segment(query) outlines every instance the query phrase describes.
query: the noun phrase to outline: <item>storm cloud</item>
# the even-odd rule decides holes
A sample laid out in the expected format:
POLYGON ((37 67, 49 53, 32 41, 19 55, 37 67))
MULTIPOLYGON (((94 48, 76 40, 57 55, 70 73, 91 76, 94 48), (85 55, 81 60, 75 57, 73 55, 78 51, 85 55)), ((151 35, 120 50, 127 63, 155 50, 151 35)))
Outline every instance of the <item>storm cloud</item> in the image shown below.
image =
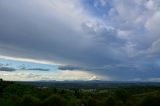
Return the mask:
POLYGON ((84 69, 80 67, 79 67, 68 65, 64 66, 59 66, 58 69, 61 70, 86 70, 84 69))
MULTIPOLYGON (((124 0, 93 0, 86 5, 80 0, 33 0, 35 1, 27 0, 1 0, 0 3, 0 55, 17 58, 33 59, 37 61, 47 61, 64 65, 59 67, 60 70, 88 70, 100 75, 109 76, 116 80, 127 80, 140 78, 143 79, 158 77, 160 66, 159 54, 160 52, 160 33, 159 29, 160 25, 160 4, 159 0, 136 0, 132 1, 124 0), (101 13, 97 11, 102 10, 101 13)), ((31 70, 37 70, 36 68, 31 70)))
POLYGON ((15 68, 2 66, 2 68, 0 65, 0 71, 8 71, 9 72, 16 71, 16 69, 15 68))

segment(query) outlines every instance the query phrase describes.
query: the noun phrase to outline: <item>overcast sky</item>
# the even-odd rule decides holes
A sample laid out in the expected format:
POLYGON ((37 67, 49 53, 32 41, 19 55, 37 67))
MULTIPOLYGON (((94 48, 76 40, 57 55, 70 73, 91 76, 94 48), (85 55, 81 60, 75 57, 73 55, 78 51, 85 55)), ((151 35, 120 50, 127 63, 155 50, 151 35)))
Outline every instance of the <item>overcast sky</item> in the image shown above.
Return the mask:
POLYGON ((160 81, 160 6, 160 0, 0 0, 0 77, 6 80, 95 80, 128 81, 160 81))

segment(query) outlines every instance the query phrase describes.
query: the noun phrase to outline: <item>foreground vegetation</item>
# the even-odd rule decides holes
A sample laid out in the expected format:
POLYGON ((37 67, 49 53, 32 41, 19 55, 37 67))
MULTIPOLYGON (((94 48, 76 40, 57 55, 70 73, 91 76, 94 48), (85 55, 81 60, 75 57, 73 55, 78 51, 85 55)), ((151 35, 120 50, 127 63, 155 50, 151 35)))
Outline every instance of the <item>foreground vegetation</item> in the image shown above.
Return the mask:
POLYGON ((98 88, 94 89, 88 88, 65 88, 43 87, 39 87, 31 85, 18 84, 14 82, 8 82, 0 80, 0 106, 160 106, 160 87, 158 86, 127 86, 103 88, 98 88))

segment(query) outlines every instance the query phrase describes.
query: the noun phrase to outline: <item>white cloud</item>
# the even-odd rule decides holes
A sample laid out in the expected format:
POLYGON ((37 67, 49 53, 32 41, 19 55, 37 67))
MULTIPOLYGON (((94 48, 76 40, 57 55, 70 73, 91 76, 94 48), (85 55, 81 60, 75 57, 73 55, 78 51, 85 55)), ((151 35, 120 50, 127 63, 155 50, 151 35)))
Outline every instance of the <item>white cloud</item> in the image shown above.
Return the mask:
POLYGON ((98 76, 93 76, 88 80, 100 80, 96 77, 98 76))
POLYGON ((145 3, 146 7, 151 10, 155 10, 155 6, 156 8, 154 0, 147 0, 149 1, 145 3))
POLYGON ((17 61, 28 62, 42 64, 49 64, 52 65, 50 64, 58 65, 62 65, 55 62, 51 61, 38 60, 27 58, 23 58, 15 57, 1 56, 0 54, 0 59, 12 60, 17 61))
MULTIPOLYGON (((56 80, 60 81, 69 80, 83 80, 85 81, 90 80, 92 79, 90 78, 95 79, 95 75, 93 73, 89 73, 84 71, 78 71, 80 70, 72 71, 68 70, 64 71, 52 72, 44 73, 46 72, 38 73, 37 73, 33 71, 24 71, 20 70, 22 71, 12 72, 3 72, 3 70, 0 74, 0 78, 3 78, 5 80, 15 80, 13 81, 19 80, 23 81, 28 80, 26 81, 42 80, 56 80)), ((100 76, 97 77, 96 75, 96 79, 103 80, 104 80, 104 78, 100 76)))
POLYGON ((151 30, 152 34, 155 34, 152 36, 158 36, 159 38, 159 33, 160 33, 159 29, 160 25, 160 10, 158 11, 157 11, 153 14, 152 18, 151 16, 146 23, 146 27, 150 32, 151 30))
POLYGON ((156 82, 160 82, 160 78, 158 77, 154 77, 156 78, 150 78, 146 81, 156 82))
POLYGON ((149 48, 149 53, 152 55, 158 55, 160 52, 160 39, 156 40, 158 41, 153 42, 152 46, 149 48))

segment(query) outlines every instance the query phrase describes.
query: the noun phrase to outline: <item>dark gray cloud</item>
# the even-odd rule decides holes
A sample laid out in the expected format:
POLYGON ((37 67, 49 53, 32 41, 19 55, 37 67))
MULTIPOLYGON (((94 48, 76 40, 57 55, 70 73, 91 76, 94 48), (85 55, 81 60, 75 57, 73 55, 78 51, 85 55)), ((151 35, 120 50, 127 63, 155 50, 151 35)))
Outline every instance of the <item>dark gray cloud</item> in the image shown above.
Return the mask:
POLYGON ((50 71, 50 69, 44 68, 30 68, 24 65, 19 66, 16 68, 17 67, 10 65, 12 64, 0 64, 0 71, 12 71, 10 72, 20 70, 26 70, 39 71, 50 71))
POLYGON ((40 71, 50 71, 50 69, 40 68, 29 68, 25 70, 34 70, 37 71, 35 70, 40 71))
POLYGON ((16 69, 12 67, 10 67, 0 66, 0 71, 8 71, 9 72, 16 71, 16 69))
POLYGON ((6 71, 10 72, 18 70, 10 65, 12 64, 6 63, 8 64, 1 64, 0 62, 0 71, 6 71))
POLYGON ((75 66, 67 65, 65 66, 59 66, 58 69, 61 70, 87 70, 81 67, 75 66))
MULTIPOLYGON (((15 1, 13 3, 6 1, 1 1, 0 12, 2 15, 0 26, 1 26, 0 32, 1 34, 0 45, 1 43, 1 55, 5 55, 17 57, 29 58, 47 60, 51 61, 55 61, 63 64, 80 65, 98 65, 96 64, 104 65, 109 63, 118 61, 119 57, 125 59, 125 53, 121 52, 119 46, 124 44, 111 42, 115 39, 118 41, 118 37, 116 38, 116 32, 111 28, 105 28, 105 26, 99 25, 92 25, 93 22, 89 22, 92 26, 87 25, 86 21, 91 19, 83 19, 83 14, 79 14, 79 20, 77 20, 75 16, 70 15, 70 13, 61 13, 67 11, 56 11, 54 6, 59 4, 53 4, 49 1, 43 1, 41 0, 36 2, 26 1, 21 2, 15 1), (64 14, 65 14, 69 17, 56 18, 64 14), (83 30, 85 29, 88 30, 87 27, 90 28, 91 32, 85 31, 83 30), (83 26, 83 25, 86 25, 84 29, 83 26), (74 23, 75 25, 70 24, 74 23), (75 18, 72 20, 70 19, 75 18), (5 10, 8 9, 8 11, 5 10)), ((77 12, 73 7, 72 11, 77 12)), ((61 7, 57 6, 57 8, 64 9, 61 7)), ((62 3, 64 2, 59 2, 62 3)))
POLYGON ((50 69, 44 68, 36 68, 38 67, 34 68, 30 68, 29 66, 21 65, 20 67, 19 65, 19 70, 27 70, 40 71, 50 71, 50 69))
MULTIPOLYGON (((60 63, 65 66, 59 66, 59 70, 89 70, 96 74, 107 75, 120 79, 147 78, 159 74, 160 62, 158 53, 160 52, 159 27, 160 8, 158 0, 136 0, 132 1, 122 0, 113 0, 108 5, 109 8, 100 8, 102 9, 107 9, 107 13, 103 12, 101 16, 105 16, 101 19, 94 16, 87 15, 89 11, 84 11, 82 5, 80 5, 78 1, 60 0, 36 0, 32 1, 24 0, 1 0, 0 3, 0 55, 23 58, 48 61, 60 63), (129 15, 125 13, 133 13, 129 15)), ((27 70, 35 70, 48 71, 48 69, 36 68, 24 68, 27 70)), ((103 1, 103 7, 107 4, 103 1)), ((95 6, 94 8, 99 8, 95 6)))

